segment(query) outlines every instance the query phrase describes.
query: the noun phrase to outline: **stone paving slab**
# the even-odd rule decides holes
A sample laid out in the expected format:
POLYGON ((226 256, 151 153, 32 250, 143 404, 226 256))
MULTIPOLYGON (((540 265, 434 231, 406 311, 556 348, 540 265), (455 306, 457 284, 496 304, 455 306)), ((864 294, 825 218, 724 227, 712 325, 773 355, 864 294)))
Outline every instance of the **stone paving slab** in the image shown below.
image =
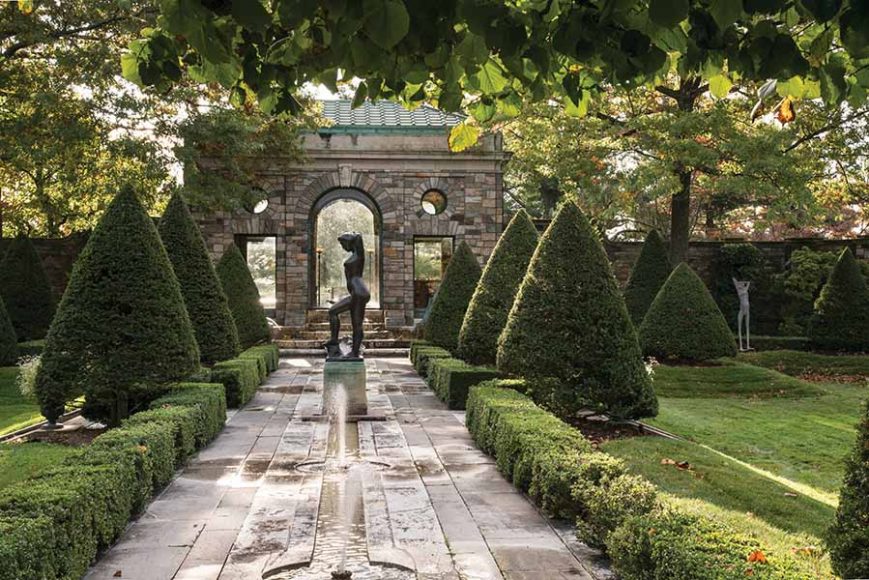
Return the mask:
MULTIPOLYGON (((476 448, 464 424, 464 413, 447 410, 404 359, 367 359, 369 412, 387 419, 347 425, 358 432, 358 456, 377 468, 365 470, 361 485, 365 540, 368 558, 414 567, 420 580, 521 580, 610 578, 594 552, 575 540, 569 525, 550 522, 498 472, 493 459, 476 448)), ((248 580, 261 578, 264 571, 286 563, 306 563, 317 557, 317 531, 324 477, 319 465, 326 460, 329 423, 304 419, 322 412, 323 360, 285 358, 247 406, 231 415, 224 430, 210 446, 201 451, 89 571, 87 579, 125 578, 155 580, 248 580)))

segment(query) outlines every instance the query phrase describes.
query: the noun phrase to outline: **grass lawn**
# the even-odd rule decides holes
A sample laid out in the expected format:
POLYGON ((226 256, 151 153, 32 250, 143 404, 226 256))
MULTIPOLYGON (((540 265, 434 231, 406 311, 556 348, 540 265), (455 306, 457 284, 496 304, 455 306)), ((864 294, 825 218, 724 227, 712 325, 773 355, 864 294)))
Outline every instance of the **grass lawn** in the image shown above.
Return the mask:
POLYGON ((76 453, 80 453, 79 449, 70 446, 44 443, 27 443, 23 444, 0 444, 0 489, 18 482, 47 469, 56 466, 65 458, 76 453))
POLYGON ((681 442, 652 437, 612 440, 601 445, 603 450, 625 460, 635 473, 641 474, 690 510, 728 521, 737 529, 759 536, 774 550, 794 555, 802 571, 813 577, 831 577, 828 558, 822 554, 822 538, 834 515, 843 468, 843 459, 853 446, 861 402, 869 396, 869 382, 810 382, 796 377, 860 376, 869 366, 869 357, 834 357, 794 351, 772 351, 742 355, 736 360, 723 360, 718 367, 657 366, 654 381, 660 404, 659 416, 647 422, 686 439, 681 442))
POLYGON ((844 377, 869 381, 869 356, 863 355, 827 355, 787 350, 740 353, 738 360, 750 364, 775 370, 788 375, 806 378, 810 380, 823 379, 822 377, 836 378, 844 377))
POLYGON ((0 435, 8 433, 17 429, 43 420, 37 405, 23 398, 20 393, 16 384, 16 379, 18 372, 17 367, 0 367, 0 435))

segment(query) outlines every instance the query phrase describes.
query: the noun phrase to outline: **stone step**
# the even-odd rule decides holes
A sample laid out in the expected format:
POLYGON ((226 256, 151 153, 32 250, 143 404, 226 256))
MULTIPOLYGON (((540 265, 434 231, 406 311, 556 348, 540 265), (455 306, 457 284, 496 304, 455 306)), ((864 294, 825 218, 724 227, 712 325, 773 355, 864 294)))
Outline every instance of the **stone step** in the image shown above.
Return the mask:
MULTIPOLYGON (((369 358, 405 358, 409 356, 409 348, 374 348, 365 350, 363 356, 369 358)), ((280 348, 280 355, 283 357, 324 357, 325 353, 324 349, 298 348, 280 348)))
MULTIPOLYGON (((306 324, 317 323, 328 323, 328 309, 309 309, 306 313, 306 324)), ((383 310, 377 309, 368 309, 365 313, 365 321, 368 322, 382 325, 385 319, 383 310)), ((347 320, 349 324, 349 313, 345 313, 340 316, 342 321, 347 320)))
MULTIPOLYGON (((312 330, 302 329, 293 333, 291 337, 287 337, 288 340, 316 340, 323 341, 328 340, 331 335, 329 330, 312 330)), ((367 329, 364 333, 365 340, 382 340, 394 338, 393 334, 386 330, 377 330, 367 331, 367 329)), ((347 335, 351 332, 350 327, 341 327, 341 335, 347 335)))
MULTIPOLYGON (((316 349, 322 352, 322 345, 326 340, 304 339, 280 339, 275 341, 279 348, 284 349, 316 349)), ((405 339, 400 339, 388 338, 382 339, 366 338, 362 341, 366 349, 389 348, 389 349, 398 348, 409 348, 410 341, 405 339)))
MULTIPOLYGON (((308 322, 303 329, 313 331, 330 331, 330 324, 327 322, 312 323, 308 322)), ((382 330, 385 328, 383 324, 371 322, 363 322, 363 329, 365 332, 382 330)), ((342 328, 344 325, 346 319, 341 318, 342 328)))

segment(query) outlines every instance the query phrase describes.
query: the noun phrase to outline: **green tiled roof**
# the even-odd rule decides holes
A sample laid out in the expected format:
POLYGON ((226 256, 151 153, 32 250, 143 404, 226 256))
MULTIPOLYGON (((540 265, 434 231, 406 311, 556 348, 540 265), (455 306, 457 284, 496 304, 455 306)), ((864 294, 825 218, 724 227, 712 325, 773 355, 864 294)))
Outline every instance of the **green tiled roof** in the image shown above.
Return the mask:
POLYGON ((448 128, 458 124, 464 119, 461 115, 443 112, 428 105, 423 105, 411 111, 396 102, 381 100, 372 102, 368 101, 355 109, 351 108, 351 101, 347 99, 321 101, 323 106, 323 115, 333 123, 330 127, 320 128, 320 132, 332 133, 381 132, 395 132, 416 133, 443 132, 448 128))

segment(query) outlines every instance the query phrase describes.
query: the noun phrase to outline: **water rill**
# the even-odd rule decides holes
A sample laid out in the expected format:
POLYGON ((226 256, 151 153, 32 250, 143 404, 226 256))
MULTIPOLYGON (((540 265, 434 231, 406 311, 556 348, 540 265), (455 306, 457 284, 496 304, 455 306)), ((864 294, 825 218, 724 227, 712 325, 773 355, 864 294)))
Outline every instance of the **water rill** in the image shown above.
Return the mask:
POLYGON ((416 578, 416 573, 408 566, 384 561, 383 553, 371 554, 369 550, 366 528, 364 494, 365 483, 378 476, 377 472, 391 467, 386 463, 366 460, 360 456, 359 421, 386 417, 368 417, 365 362, 358 360, 328 361, 324 368, 322 413, 308 418, 314 420, 328 420, 329 425, 325 461, 309 461, 298 464, 295 469, 304 473, 322 473, 322 485, 316 525, 313 554, 304 561, 283 561, 279 558, 266 567, 262 578, 282 580, 348 579, 359 580, 407 580, 416 578))

